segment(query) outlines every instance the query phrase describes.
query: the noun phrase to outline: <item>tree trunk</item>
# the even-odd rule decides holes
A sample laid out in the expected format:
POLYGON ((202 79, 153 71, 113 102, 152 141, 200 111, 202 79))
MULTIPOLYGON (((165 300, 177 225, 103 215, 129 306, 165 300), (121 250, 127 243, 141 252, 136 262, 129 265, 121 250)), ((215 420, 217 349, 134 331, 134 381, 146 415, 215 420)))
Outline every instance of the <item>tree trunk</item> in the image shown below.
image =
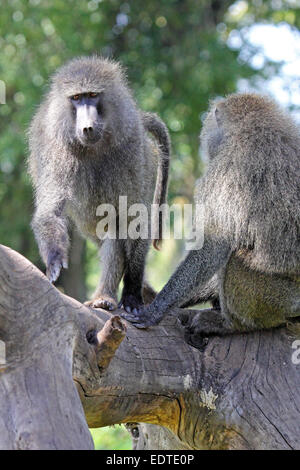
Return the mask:
POLYGON ((0 338, 6 346, 6 363, 0 366, 0 449, 89 449, 93 447, 88 427, 98 427, 121 423, 147 423, 138 426, 136 448, 211 449, 300 449, 300 366, 292 362, 294 335, 286 328, 254 333, 210 338, 204 350, 200 351, 184 343, 182 327, 177 322, 175 311, 156 327, 141 331, 107 312, 91 310, 75 300, 60 293, 37 268, 19 254, 5 247, 0 247, 0 338))

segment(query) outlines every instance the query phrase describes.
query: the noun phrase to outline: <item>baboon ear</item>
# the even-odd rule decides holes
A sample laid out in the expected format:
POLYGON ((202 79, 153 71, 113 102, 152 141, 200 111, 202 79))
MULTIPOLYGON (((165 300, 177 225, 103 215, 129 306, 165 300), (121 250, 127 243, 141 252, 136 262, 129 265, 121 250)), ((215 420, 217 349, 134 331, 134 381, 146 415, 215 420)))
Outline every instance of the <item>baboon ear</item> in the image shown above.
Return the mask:
POLYGON ((214 113, 217 125, 219 126, 217 127, 222 127, 222 124, 224 120, 224 108, 222 105, 222 103, 217 103, 215 107, 214 113))

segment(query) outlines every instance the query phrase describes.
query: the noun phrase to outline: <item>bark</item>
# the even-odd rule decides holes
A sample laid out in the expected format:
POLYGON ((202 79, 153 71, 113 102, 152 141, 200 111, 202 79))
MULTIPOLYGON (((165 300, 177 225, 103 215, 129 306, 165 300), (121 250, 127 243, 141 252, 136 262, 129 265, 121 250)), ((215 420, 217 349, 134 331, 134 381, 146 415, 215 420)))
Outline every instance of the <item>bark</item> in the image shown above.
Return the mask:
POLYGON ((175 311, 156 327, 146 330, 140 330, 102 310, 95 311, 64 295, 48 282, 45 276, 27 260, 8 248, 0 247, 0 338, 6 344, 6 364, 0 366, 0 449, 89 449, 93 447, 88 427, 98 427, 121 423, 147 423, 138 426, 140 432, 136 444, 137 448, 214 449, 300 449, 300 366, 292 363, 294 334, 286 328, 254 333, 211 338, 202 352, 184 343, 182 327, 177 322, 175 311))

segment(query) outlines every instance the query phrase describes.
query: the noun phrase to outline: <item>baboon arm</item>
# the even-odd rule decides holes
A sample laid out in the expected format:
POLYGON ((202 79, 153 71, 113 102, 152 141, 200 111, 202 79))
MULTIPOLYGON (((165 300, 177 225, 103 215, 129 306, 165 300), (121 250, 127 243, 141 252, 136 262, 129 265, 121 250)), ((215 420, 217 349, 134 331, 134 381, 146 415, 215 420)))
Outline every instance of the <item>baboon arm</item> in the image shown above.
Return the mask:
POLYGON ((181 264, 165 286, 150 305, 142 309, 137 315, 129 314, 124 314, 124 318, 133 323, 138 327, 144 328, 159 323, 166 312, 173 308, 178 306, 187 301, 203 286, 205 285, 222 266, 226 264, 231 252, 231 248, 230 243, 225 240, 214 238, 206 235, 203 247, 199 250, 190 251, 185 259, 181 264))
POLYGON ((60 195, 57 187, 51 192, 51 183, 45 192, 41 192, 37 191, 36 198, 36 208, 32 222, 32 226, 39 248, 41 256, 47 268, 47 274, 51 282, 55 281, 58 277, 62 267, 66 268, 68 263, 68 254, 69 242, 68 235, 67 218, 64 214, 65 199, 60 195))

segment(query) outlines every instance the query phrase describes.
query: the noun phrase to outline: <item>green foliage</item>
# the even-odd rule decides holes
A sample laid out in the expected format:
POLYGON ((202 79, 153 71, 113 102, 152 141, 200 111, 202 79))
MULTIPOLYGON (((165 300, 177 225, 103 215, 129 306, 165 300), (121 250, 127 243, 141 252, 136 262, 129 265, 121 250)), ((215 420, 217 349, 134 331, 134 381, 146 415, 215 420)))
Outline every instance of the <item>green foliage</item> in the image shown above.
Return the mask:
POLYGON ((274 24, 284 22, 292 26, 299 28, 300 26, 300 4, 299 0, 261 0, 247 1, 243 0, 241 1, 233 2, 239 7, 235 9, 235 15, 226 15, 225 19, 227 20, 229 24, 233 24, 239 28, 242 26, 251 25, 257 21, 263 21, 274 24))
POLYGON ((95 429, 91 429, 91 433, 93 438, 96 450, 128 450, 132 448, 132 443, 130 435, 123 426, 118 426, 102 428, 95 429))
MULTIPOLYGON (((258 1, 252 2, 175 0, 129 1, 123 0, 0 0, 0 79, 6 84, 6 104, 0 104, 0 241, 22 253, 42 268, 30 226, 32 210, 32 192, 26 172, 25 156, 27 152, 26 131, 35 109, 47 87, 49 76, 65 61, 77 55, 96 53, 113 57, 122 62, 127 69, 129 81, 142 109, 156 111, 165 121, 170 129, 173 145, 173 152, 170 191, 170 200, 179 195, 187 201, 192 197, 194 181, 202 172, 202 164, 198 152, 198 137, 204 112, 207 108, 209 99, 235 91, 238 78, 249 77, 255 73, 247 64, 237 59, 237 52, 230 50, 226 43, 230 30, 260 19, 276 22, 285 21, 299 28, 300 13, 295 1, 258 1), (225 13, 232 3, 239 4, 240 13, 233 15, 225 13)), ((166 280, 178 261, 180 249, 177 244, 171 241, 166 243, 162 253, 150 252, 148 278, 158 290, 166 280)), ((130 448, 130 438, 119 427, 112 430, 92 430, 98 448, 130 448)), ((87 244, 87 284, 90 291, 94 288, 98 277, 98 270, 95 247, 87 244)))
POLYGON ((0 241, 20 251, 36 263, 40 263, 29 225, 32 211, 32 199, 30 185, 26 173, 25 156, 27 152, 26 131, 34 111, 47 87, 48 79, 55 69, 68 59, 77 55, 98 53, 115 57, 127 67, 129 81, 142 108, 158 112, 167 123, 172 133, 174 156, 172 165, 171 196, 180 193, 191 197, 194 178, 201 173, 201 161, 198 156, 198 136, 201 125, 201 115, 207 107, 208 100, 215 95, 233 91, 238 77, 249 73, 249 68, 236 62, 236 54, 230 51, 216 30, 210 2, 167 0, 147 2, 140 0, 134 2, 86 0, 31 0, 27 2, 19 0, 1 1, 0 22, 0 79, 6 83, 6 105, 0 105, 1 132, 0 151, 0 199, 2 223, 0 229, 0 241))

